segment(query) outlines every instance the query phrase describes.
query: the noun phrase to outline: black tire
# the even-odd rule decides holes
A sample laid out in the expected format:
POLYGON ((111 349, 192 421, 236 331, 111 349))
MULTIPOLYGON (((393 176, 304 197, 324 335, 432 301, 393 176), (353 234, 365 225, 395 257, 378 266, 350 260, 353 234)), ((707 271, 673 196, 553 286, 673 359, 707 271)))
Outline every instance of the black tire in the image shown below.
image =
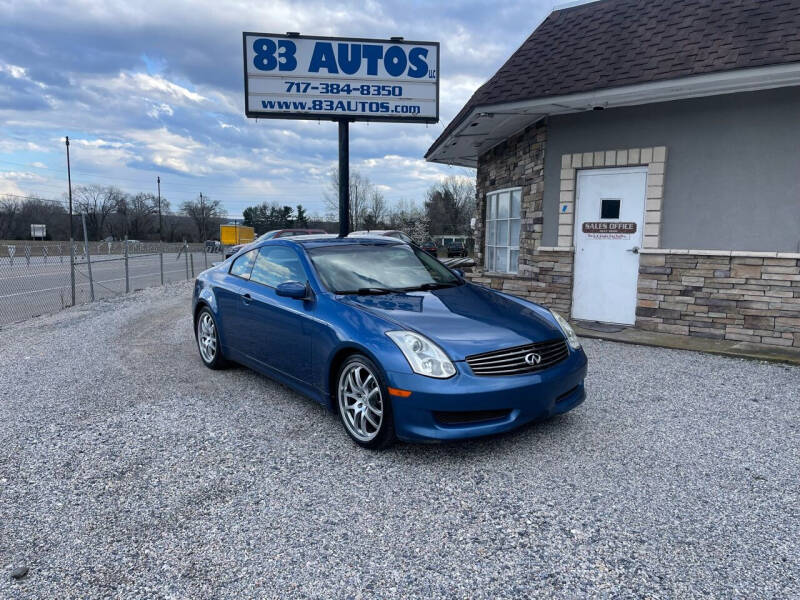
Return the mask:
POLYGON ((338 414, 344 428, 354 442, 364 448, 375 450, 386 448, 396 441, 392 405, 387 386, 381 371, 372 360, 361 354, 354 354, 346 359, 340 368, 335 381, 334 395, 338 414), (353 372, 352 384, 357 381, 357 373, 361 373, 364 393, 360 400, 342 392, 349 390, 347 376, 353 372), (376 402, 374 389, 378 389, 380 393, 379 405, 381 413, 378 427, 374 428, 376 402), (371 382, 362 375, 366 371, 373 377, 376 387, 372 387, 371 382), (348 400, 353 400, 352 408, 348 408, 348 400), (361 436, 357 435, 360 430, 365 433, 361 436))
POLYGON ((213 314, 208 307, 203 307, 197 314, 194 326, 195 337, 201 359, 204 365, 213 370, 217 370, 228 366, 228 361, 223 357, 219 336, 217 324, 213 314), (214 340, 214 345, 213 354, 210 350, 210 345, 201 341, 201 333, 205 339, 211 334, 214 340), (212 326, 211 332, 208 328, 209 319, 212 326))

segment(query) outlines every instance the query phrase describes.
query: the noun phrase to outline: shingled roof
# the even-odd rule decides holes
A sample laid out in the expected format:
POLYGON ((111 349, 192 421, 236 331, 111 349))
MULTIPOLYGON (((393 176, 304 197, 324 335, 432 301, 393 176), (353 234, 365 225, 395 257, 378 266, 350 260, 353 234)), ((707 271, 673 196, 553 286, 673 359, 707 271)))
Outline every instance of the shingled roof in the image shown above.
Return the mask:
POLYGON ((761 66, 800 62, 800 0, 602 0, 553 11, 497 72, 494 76, 477 90, 428 151, 428 157, 476 107, 549 97, 761 66))

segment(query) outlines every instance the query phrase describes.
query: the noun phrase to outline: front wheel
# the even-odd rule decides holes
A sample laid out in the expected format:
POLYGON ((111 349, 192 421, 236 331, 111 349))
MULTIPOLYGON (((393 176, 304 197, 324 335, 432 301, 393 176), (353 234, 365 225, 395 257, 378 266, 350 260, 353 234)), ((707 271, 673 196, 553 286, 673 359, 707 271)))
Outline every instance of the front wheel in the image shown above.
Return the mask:
POLYGON ((395 436, 391 403, 389 399, 387 387, 383 381, 379 370, 370 359, 362 355, 354 355, 346 360, 339 371, 337 390, 338 412, 346 431, 355 442, 364 448, 375 449, 386 447, 395 441, 395 436))

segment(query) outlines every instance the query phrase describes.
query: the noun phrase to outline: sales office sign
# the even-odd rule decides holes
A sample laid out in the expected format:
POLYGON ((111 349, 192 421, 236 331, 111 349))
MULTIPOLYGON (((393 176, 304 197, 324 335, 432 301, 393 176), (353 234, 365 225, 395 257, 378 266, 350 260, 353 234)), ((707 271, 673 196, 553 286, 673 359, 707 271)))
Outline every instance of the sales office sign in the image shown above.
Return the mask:
POLYGON ((244 32, 243 37, 246 113, 247 117, 264 118, 325 119, 336 120, 343 118, 354 120, 438 122, 439 58, 439 43, 347 38, 315 37, 244 32))
POLYGON ((636 233, 638 225, 634 222, 613 222, 601 221, 599 222, 583 222, 582 227, 582 231, 588 238, 595 239, 630 239, 632 235, 636 233))

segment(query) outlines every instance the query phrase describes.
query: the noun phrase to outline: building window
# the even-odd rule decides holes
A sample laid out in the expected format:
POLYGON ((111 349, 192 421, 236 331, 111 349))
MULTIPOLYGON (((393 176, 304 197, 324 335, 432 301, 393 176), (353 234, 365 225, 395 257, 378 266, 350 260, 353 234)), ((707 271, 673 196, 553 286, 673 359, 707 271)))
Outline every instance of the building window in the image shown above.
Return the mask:
POLYGON ((601 219, 619 219, 621 200, 619 199, 601 199, 601 219))
POLYGON ((486 247, 486 269, 495 272, 518 273, 519 251, 521 188, 509 190, 503 190, 487 194, 486 247))

